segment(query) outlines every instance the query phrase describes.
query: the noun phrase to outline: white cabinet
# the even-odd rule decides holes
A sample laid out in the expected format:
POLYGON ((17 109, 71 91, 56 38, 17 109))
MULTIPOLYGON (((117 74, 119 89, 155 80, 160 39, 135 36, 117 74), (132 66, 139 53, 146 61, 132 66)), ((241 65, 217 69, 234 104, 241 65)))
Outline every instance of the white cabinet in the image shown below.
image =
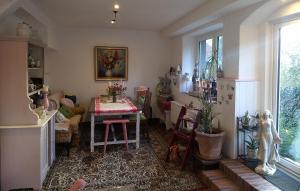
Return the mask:
POLYGON ((0 89, 3 90, 0 94, 0 170, 1 190, 6 191, 11 189, 32 187, 32 188, 40 190, 44 179, 55 157, 55 143, 54 118, 56 111, 52 111, 43 119, 39 119, 38 115, 30 108, 30 100, 29 96, 33 97, 38 91, 33 92, 29 91, 28 82, 30 79, 30 83, 41 88, 43 82, 44 72, 44 45, 34 42, 29 41, 29 39, 17 37, 8 37, 6 38, 0 38, 0 89))
POLYGON ((1 181, 1 190, 5 190, 20 188, 26 188, 31 187, 40 190, 47 173, 52 164, 55 159, 55 131, 54 127, 55 121, 55 115, 56 111, 50 111, 46 118, 41 121, 38 125, 16 126, 0 126, 0 135, 1 181))
POLYGON ((49 157, 48 156, 48 138, 48 122, 45 126, 41 127, 41 149, 40 147, 41 159, 40 165, 41 171, 41 181, 43 181, 47 173, 49 167, 48 164, 49 157))

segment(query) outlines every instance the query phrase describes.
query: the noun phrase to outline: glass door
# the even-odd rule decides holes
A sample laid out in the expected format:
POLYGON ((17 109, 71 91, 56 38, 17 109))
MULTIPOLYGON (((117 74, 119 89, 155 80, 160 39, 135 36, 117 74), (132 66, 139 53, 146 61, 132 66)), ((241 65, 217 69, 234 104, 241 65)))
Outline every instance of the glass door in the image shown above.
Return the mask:
POLYGON ((300 21, 294 22, 283 24, 278 30, 279 43, 278 50, 278 61, 277 80, 278 84, 277 91, 277 125, 280 136, 283 142, 279 147, 279 153, 281 156, 281 164, 298 174, 300 174, 300 21))

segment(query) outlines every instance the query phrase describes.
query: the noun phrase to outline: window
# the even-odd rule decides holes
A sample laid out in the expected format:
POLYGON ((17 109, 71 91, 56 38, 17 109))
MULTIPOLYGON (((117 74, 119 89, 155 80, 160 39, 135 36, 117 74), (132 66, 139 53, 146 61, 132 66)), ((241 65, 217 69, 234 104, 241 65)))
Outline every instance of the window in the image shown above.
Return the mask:
POLYGON ((197 95, 203 95, 204 99, 206 99, 216 103, 217 101, 217 83, 216 81, 217 77, 223 77, 218 74, 223 74, 222 68, 223 52, 223 35, 213 35, 209 38, 205 38, 199 41, 198 50, 198 61, 195 66, 194 71, 193 78, 193 92, 197 92, 197 95), (196 87, 199 81, 198 90, 196 87))
POLYGON ((202 40, 199 41, 199 74, 200 79, 211 80, 215 80, 217 77, 217 70, 222 70, 222 65, 223 57, 222 52, 223 54, 223 36, 219 35, 216 35, 216 36, 202 40))
POLYGON ((300 173, 300 151, 299 147, 300 143, 300 38, 299 34, 300 30, 300 21, 294 22, 286 23, 278 27, 277 34, 278 45, 277 52, 277 65, 275 75, 277 83, 276 93, 277 96, 275 105, 277 116, 276 115, 277 122, 277 126, 280 136, 283 141, 281 145, 279 145, 279 153, 281 156, 281 164, 290 169, 299 175, 300 173))

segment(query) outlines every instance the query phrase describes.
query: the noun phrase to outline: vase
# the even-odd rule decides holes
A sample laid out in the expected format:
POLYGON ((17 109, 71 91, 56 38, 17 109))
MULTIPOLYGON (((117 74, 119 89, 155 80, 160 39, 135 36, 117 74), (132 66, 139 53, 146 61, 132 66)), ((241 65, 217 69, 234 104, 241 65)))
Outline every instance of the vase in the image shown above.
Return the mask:
POLYGON ((106 78, 107 77, 111 77, 112 75, 112 70, 108 69, 107 69, 105 73, 106 78))
POLYGON ((49 92, 43 92, 43 105, 45 109, 46 110, 47 110, 49 106, 48 93, 49 92))
POLYGON ((116 103, 117 99, 117 97, 116 93, 114 93, 112 94, 113 98, 113 103, 116 103))

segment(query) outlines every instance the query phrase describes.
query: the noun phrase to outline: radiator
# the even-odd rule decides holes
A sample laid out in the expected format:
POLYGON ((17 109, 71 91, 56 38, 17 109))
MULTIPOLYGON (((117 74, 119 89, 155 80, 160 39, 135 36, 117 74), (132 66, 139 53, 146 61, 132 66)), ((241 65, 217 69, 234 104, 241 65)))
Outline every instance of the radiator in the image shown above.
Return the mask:
POLYGON ((172 101, 171 103, 171 107, 170 118, 171 123, 175 124, 179 115, 181 108, 183 105, 183 104, 176 101, 172 101))
MULTIPOLYGON (((184 106, 184 104, 176 101, 172 101, 171 103, 170 120, 172 124, 175 124, 176 123, 182 106, 184 106)), ((194 119, 195 119, 197 114, 197 110, 189 110, 188 108, 187 113, 188 115, 194 119)))

